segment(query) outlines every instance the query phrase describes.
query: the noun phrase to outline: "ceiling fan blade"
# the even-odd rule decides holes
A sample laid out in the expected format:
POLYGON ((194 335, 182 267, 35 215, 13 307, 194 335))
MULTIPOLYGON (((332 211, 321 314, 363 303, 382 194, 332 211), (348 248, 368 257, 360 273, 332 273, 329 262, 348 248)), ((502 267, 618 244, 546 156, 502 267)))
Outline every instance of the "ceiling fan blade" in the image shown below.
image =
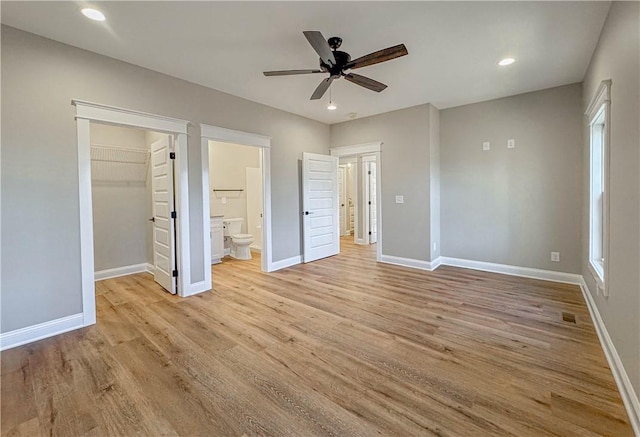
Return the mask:
POLYGON ((395 46, 380 50, 358 58, 346 64, 345 69, 353 69, 371 65, 383 62, 407 55, 408 52, 404 44, 400 44, 395 46))
POLYGON ((336 61, 330 46, 329 46, 327 41, 324 37, 321 32, 317 31, 304 31, 303 33, 311 45, 318 54, 323 62, 328 65, 335 65, 336 61))
POLYGON ((326 92, 334 79, 333 77, 329 77, 321 82, 316 89, 312 95, 310 99, 311 100, 316 100, 322 98, 322 97, 326 92))
POLYGON ((308 70, 293 70, 273 71, 269 71, 263 72, 264 76, 277 76, 296 75, 305 74, 320 73, 324 72, 322 70, 314 69, 315 70, 310 69, 308 70))
POLYGON ((376 92, 380 92, 387 88, 387 85, 364 76, 352 73, 351 73, 344 76, 346 80, 376 92))

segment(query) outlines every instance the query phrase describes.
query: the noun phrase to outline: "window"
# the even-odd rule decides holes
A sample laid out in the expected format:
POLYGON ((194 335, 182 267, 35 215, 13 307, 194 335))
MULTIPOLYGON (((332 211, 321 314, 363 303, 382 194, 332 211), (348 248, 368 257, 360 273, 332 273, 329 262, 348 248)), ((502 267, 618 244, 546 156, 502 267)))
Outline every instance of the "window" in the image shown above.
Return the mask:
POLYGON ((607 296, 606 278, 608 249, 608 154, 609 147, 608 134, 609 129, 610 81, 603 81, 588 109, 590 142, 589 177, 589 268, 597 284, 598 292, 602 291, 607 296))

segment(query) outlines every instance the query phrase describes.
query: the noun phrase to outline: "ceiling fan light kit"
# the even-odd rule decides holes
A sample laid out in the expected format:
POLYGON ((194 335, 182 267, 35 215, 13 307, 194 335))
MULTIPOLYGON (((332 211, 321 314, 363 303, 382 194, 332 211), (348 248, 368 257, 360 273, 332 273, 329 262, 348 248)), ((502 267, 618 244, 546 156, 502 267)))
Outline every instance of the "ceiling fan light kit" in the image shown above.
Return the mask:
MULTIPOLYGON (((342 43, 342 39, 338 37, 332 37, 326 40, 320 31, 304 31, 303 33, 320 58, 320 69, 272 71, 262 73, 266 76, 277 76, 322 73, 329 73, 329 77, 323 80, 312 94, 311 100, 320 99, 330 87, 333 80, 343 77, 348 81, 373 91, 380 92, 387 88, 387 85, 364 76, 353 73, 345 73, 346 70, 355 69, 391 60, 408 54, 406 47, 402 44, 377 51, 353 60, 349 54, 338 50, 342 43)), ((327 109, 334 110, 335 106, 331 101, 327 109)))

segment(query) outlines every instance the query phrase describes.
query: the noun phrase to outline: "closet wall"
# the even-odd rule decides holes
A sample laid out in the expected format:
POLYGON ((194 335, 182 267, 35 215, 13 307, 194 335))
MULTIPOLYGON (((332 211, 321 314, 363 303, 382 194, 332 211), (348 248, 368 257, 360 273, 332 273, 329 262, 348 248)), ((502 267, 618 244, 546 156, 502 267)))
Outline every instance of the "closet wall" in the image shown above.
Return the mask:
POLYGON ((152 234, 152 225, 148 220, 151 216, 151 202, 149 176, 149 166, 145 164, 138 164, 149 150, 145 131, 97 124, 93 123, 91 127, 92 162, 92 187, 94 242, 94 263, 96 272, 126 266, 152 262, 151 238, 152 234))

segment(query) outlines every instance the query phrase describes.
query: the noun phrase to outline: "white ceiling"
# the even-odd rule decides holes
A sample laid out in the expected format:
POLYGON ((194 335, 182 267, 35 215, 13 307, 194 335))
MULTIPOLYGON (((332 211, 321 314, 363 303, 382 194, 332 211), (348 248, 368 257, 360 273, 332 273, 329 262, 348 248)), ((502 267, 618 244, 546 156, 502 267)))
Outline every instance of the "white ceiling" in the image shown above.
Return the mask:
POLYGON ((81 2, 1 2, 2 23, 59 41, 327 123, 345 122, 352 111, 361 117, 430 102, 440 109, 582 81, 609 8, 608 2, 276 2, 92 2, 108 16, 105 23, 92 22, 80 14, 81 2), (407 45, 409 56, 354 71, 387 84, 389 88, 378 94, 342 80, 334 82, 332 93, 339 110, 331 112, 326 110, 328 94, 320 101, 310 101, 309 97, 324 75, 264 77, 262 71, 269 70, 317 68, 319 59, 302 34, 302 30, 320 30, 325 37, 340 36, 344 41, 341 49, 356 57, 400 43, 407 45), (508 55, 518 60, 510 67, 497 67, 497 62, 508 55))

